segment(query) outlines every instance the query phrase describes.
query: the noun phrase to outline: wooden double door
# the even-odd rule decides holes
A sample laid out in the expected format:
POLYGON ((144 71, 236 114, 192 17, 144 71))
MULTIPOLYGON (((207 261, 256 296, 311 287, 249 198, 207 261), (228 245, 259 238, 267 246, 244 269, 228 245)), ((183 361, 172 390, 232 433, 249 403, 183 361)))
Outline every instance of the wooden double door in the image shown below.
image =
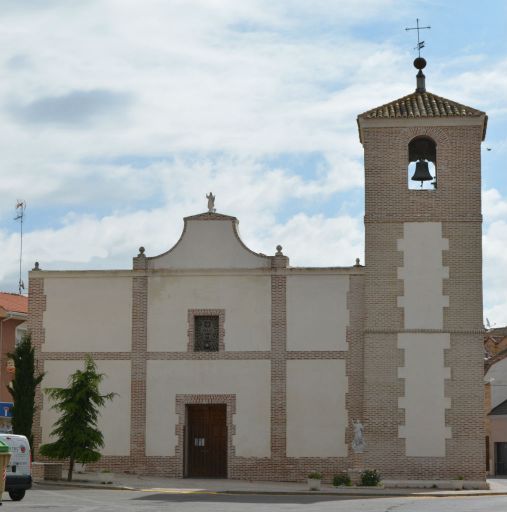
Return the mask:
POLYGON ((202 405, 187 405, 186 448, 186 476, 191 477, 227 478, 227 439, 226 404, 202 405))

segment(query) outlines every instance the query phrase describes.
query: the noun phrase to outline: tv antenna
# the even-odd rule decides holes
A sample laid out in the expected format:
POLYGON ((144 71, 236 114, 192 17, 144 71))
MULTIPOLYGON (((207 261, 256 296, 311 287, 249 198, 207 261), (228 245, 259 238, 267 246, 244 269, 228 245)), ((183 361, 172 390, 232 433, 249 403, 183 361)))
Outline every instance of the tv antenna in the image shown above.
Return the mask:
POLYGON ((19 268, 19 274, 18 291, 20 295, 25 288, 22 278, 22 264, 23 242, 23 224, 24 216, 26 208, 26 202, 23 200, 17 200, 15 209, 16 211, 16 216, 14 220, 20 220, 20 245, 19 268))
POLYGON ((419 24, 419 20, 417 17, 416 22, 416 27, 413 27, 405 28, 406 31, 413 30, 417 30, 417 34, 418 40, 417 45, 414 49, 418 50, 418 57, 421 57, 420 53, 421 49, 425 47, 425 43, 424 41, 420 41, 420 30, 426 29, 430 29, 431 27, 430 26, 420 27, 419 24))

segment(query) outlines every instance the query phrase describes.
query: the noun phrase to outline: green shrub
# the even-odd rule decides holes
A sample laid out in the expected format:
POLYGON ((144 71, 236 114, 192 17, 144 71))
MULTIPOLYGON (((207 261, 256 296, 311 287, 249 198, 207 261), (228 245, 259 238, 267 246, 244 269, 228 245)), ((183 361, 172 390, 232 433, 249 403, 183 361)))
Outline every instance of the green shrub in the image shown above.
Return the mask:
POLYGON ((351 486, 351 479, 347 472, 343 472, 333 477, 333 486, 337 487, 342 486, 351 486))
POLYGON ((362 472, 360 476, 360 481, 362 486, 376 486, 380 484, 381 479, 380 475, 378 471, 374 469, 370 469, 362 472))
POLYGON ((316 479, 321 480, 322 478, 322 473, 321 473, 317 471, 313 471, 308 474, 307 478, 312 479, 316 479))

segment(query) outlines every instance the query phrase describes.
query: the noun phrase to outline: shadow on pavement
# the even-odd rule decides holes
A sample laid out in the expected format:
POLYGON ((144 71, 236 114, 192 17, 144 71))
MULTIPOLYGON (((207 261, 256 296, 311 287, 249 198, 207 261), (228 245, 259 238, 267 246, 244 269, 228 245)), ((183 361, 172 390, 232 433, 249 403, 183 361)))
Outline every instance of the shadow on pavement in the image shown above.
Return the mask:
MULTIPOLYGON (((222 503, 269 503, 276 504, 280 503, 293 504, 310 504, 320 502, 339 501, 378 498, 378 496, 373 497, 356 496, 296 495, 256 494, 212 493, 190 493, 186 494, 174 493, 158 493, 156 494, 150 494, 134 498, 134 500, 165 501, 179 503, 204 502, 222 503)), ((385 498, 394 498, 390 497, 385 498)))

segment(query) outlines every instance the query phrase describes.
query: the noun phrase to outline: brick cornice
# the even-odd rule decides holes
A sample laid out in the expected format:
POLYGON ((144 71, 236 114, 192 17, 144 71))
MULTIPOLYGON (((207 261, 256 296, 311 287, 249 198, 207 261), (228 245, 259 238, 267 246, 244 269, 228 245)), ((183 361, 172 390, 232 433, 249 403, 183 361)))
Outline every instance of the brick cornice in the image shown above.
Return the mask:
POLYGON ((438 329, 380 329, 368 328, 363 331, 367 334, 387 334, 410 333, 421 333, 436 334, 440 333, 461 334, 479 334, 483 335, 485 331, 484 328, 476 329, 444 329, 446 330, 438 329))
MULTIPOLYGON (((364 223, 379 224, 379 223, 386 224, 401 224, 409 222, 438 222, 440 221, 444 223, 467 223, 465 224, 475 223, 482 224, 483 220, 483 215, 460 216, 458 219, 450 219, 446 217, 439 220, 435 215, 423 213, 419 216, 415 216, 373 215, 364 216, 364 223)), ((435 191, 426 190, 414 192, 418 194, 425 193, 431 194, 435 191)))

